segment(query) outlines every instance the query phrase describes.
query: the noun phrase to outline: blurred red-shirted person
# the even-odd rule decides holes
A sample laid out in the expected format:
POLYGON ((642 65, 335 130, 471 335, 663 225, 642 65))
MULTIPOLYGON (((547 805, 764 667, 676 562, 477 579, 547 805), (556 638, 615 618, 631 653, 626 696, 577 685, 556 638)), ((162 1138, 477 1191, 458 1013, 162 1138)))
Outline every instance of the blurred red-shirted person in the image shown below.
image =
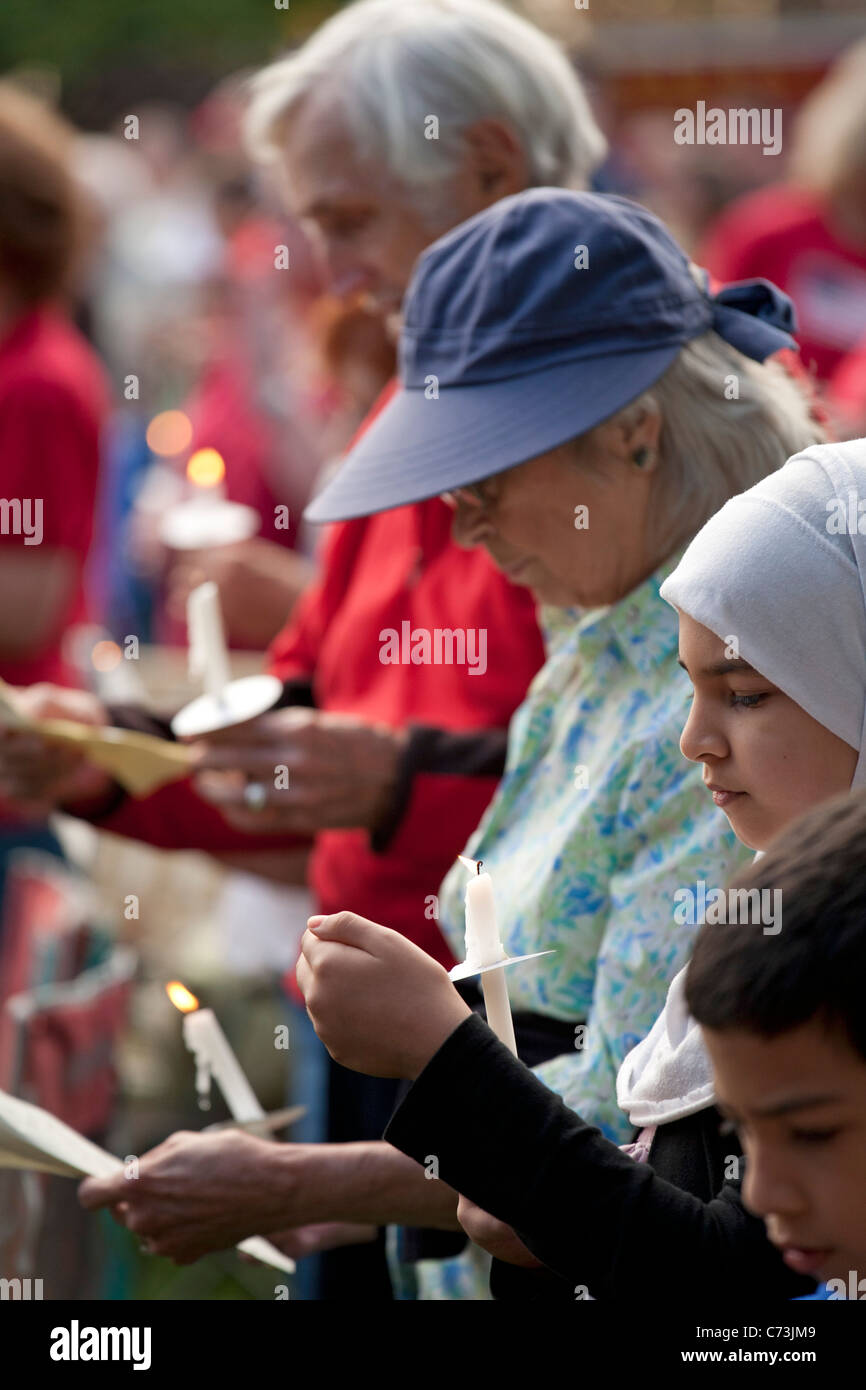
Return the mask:
MULTIPOLYGON (((99 361, 63 309, 63 302, 85 241, 86 215, 68 165, 71 131, 41 103, 6 83, 0 87, 0 677, 15 686, 43 682, 74 685, 74 674, 64 661, 61 642, 67 629, 84 618, 83 571, 90 543, 98 473, 100 426, 109 402, 99 361)), ((40 844, 53 850, 57 843, 39 824, 38 806, 32 806, 32 818, 18 805, 14 814, 0 802, 0 893, 5 855, 20 844, 40 844)))
POLYGON ((736 200, 714 224, 695 258, 723 283, 763 275, 791 296, 797 307, 802 361, 824 383, 863 336, 866 319, 866 39, 846 51, 798 112, 786 181, 736 200))
POLYGON ((858 346, 843 359, 827 385, 827 405, 835 428, 840 438, 858 438, 866 434, 866 332, 858 346))
POLYGON ((202 448, 215 449, 224 461, 224 496, 253 509, 260 517, 259 533, 249 540, 198 551, 170 552, 160 548, 158 559, 165 583, 165 602, 157 614, 157 640, 170 644, 186 643, 186 600, 190 589, 208 578, 218 585, 228 640, 233 647, 263 650, 281 628, 313 576, 313 564, 297 551, 300 516, 321 464, 318 440, 328 408, 307 364, 313 358, 311 316, 323 284, 301 231, 288 219, 278 220, 259 202, 250 177, 222 181, 215 193, 215 209, 225 244, 222 266, 205 287, 200 313, 189 324, 196 378, 182 408, 193 426, 189 449, 177 462, 184 469, 190 456, 202 448), (275 254, 284 245, 293 273, 274 276, 275 254))

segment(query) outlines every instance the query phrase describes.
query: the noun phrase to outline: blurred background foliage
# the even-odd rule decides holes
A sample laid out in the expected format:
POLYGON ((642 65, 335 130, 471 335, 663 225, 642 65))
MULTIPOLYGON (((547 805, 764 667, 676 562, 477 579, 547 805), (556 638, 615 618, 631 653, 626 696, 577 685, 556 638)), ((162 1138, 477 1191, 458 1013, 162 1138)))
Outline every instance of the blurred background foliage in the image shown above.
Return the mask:
POLYGON ((277 9, 272 0, 0 0, 0 72, 27 70, 60 101, 68 114, 86 128, 99 129, 122 108, 140 100, 170 100, 189 106, 201 99, 218 76, 249 65, 254 67, 298 41, 341 6, 338 0, 290 0, 289 10, 277 9))

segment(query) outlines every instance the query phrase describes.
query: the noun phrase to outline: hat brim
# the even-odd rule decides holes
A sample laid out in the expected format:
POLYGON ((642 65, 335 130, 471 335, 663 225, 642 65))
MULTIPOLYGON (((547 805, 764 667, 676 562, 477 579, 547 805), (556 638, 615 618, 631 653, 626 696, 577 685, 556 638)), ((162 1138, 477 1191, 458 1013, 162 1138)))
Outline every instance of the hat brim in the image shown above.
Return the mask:
POLYGON ((635 399, 659 379, 681 351, 682 342, 647 351, 566 362, 527 375, 488 383, 442 387, 429 398, 423 389, 400 389, 343 460, 338 470, 304 511, 305 520, 316 523, 354 519, 423 500, 474 482, 543 454, 586 432, 635 399))

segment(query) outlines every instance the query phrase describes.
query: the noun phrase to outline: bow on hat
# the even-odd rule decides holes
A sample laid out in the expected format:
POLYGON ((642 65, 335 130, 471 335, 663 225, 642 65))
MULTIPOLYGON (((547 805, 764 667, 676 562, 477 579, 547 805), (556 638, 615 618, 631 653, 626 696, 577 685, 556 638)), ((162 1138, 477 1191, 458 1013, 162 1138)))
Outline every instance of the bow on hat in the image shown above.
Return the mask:
MULTIPOLYGON (((713 313, 713 330, 745 355, 759 360, 754 337, 755 319, 792 336, 798 327, 795 307, 791 299, 767 279, 758 278, 731 284, 709 295, 713 313)), ((797 347, 792 337, 791 347, 797 347)))

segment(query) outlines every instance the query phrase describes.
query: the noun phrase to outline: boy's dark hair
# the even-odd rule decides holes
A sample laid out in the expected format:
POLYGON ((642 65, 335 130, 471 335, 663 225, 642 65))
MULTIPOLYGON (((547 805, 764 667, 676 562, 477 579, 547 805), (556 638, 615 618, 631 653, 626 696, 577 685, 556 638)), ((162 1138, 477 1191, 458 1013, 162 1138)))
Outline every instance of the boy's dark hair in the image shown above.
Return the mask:
POLYGON ((843 1030, 854 1049, 866 1060, 866 1007, 863 1000, 866 981, 866 793, 854 793, 832 799, 798 819, 775 840, 765 855, 734 880, 733 887, 781 890, 782 925, 778 934, 765 934, 758 925, 703 925, 686 976, 685 994, 689 1010, 698 1022, 714 1030, 744 1029, 769 1039, 818 1018, 831 1028, 843 1030))

